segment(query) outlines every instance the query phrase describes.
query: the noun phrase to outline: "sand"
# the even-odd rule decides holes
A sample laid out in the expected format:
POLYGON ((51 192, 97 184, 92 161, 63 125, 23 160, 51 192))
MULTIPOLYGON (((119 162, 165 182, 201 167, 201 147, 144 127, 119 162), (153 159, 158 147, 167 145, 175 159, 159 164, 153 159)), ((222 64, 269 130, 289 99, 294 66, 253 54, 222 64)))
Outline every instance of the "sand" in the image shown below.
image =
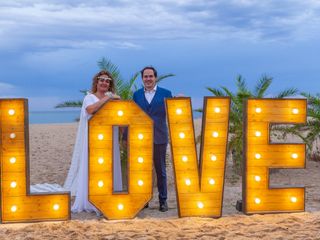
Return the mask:
MULTIPOLYGON (((168 173, 168 198, 169 211, 165 213, 158 212, 157 190, 154 188, 154 196, 149 208, 141 211, 135 219, 123 221, 110 221, 90 213, 72 214, 72 221, 17 224, 0 224, 0 239, 138 239, 193 239, 197 238, 202 239, 320 239, 320 162, 308 161, 306 169, 292 170, 281 170, 271 175, 271 186, 306 186, 306 213, 257 215, 247 216, 236 211, 235 206, 236 200, 241 199, 241 178, 232 172, 229 158, 226 175, 223 208, 223 217, 219 219, 199 218, 178 218, 172 166, 170 158, 167 165, 168 173)), ((70 124, 38 124, 30 125, 30 176, 31 184, 42 183, 54 183, 63 184, 67 174, 71 159, 77 127, 77 123, 70 124)), ((196 135, 200 129, 200 123, 198 119, 195 123, 196 135)))

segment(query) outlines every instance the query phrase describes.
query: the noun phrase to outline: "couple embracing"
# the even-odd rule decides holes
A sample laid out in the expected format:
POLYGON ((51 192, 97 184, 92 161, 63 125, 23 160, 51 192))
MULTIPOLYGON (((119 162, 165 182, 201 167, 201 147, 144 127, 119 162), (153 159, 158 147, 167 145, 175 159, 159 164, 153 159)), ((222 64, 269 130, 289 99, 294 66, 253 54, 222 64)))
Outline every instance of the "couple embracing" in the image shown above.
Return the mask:
MULTIPOLYGON (((72 209, 74 213, 83 211, 100 213, 88 200, 88 121, 95 112, 106 102, 110 99, 120 99, 115 90, 115 83, 111 74, 106 71, 101 71, 93 77, 91 92, 84 99, 81 111, 79 126, 70 169, 64 185, 64 189, 71 191, 71 195, 76 196, 72 209)), ((159 211, 164 212, 168 211, 167 198, 167 182, 165 158, 166 158, 166 150, 168 142, 168 131, 166 123, 165 98, 171 98, 172 94, 169 90, 162 88, 157 85, 157 72, 155 68, 148 66, 141 70, 141 76, 144 87, 136 91, 133 96, 133 100, 154 120, 154 146, 153 161, 157 177, 157 184, 159 195, 159 211)), ((120 159, 118 139, 118 128, 114 126, 114 140, 115 146, 113 150, 113 161, 114 159, 113 170, 114 176, 113 187, 115 191, 122 191, 121 164, 120 159)))

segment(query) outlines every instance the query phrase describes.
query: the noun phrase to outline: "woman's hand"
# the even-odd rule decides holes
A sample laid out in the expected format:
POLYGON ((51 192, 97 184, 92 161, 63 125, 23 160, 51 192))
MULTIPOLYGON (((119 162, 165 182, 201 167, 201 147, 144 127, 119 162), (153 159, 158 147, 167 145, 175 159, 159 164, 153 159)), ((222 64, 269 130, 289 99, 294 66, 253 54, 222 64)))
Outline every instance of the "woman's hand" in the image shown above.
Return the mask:
POLYGON ((86 109, 87 113, 92 115, 93 114, 106 102, 112 98, 108 96, 105 96, 103 97, 97 102, 88 106, 87 107, 86 109))
POLYGON ((105 96, 101 99, 102 104, 103 103, 104 103, 113 98, 107 95, 105 96))

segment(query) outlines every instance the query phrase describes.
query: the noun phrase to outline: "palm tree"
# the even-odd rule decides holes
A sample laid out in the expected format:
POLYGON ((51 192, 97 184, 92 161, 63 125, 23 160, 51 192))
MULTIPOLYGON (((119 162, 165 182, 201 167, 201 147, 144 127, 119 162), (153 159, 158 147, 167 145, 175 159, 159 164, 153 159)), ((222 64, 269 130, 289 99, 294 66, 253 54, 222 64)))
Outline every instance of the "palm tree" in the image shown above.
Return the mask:
MULTIPOLYGON (((55 108, 65 108, 69 107, 74 108, 81 108, 82 104, 82 101, 81 100, 78 100, 74 101, 67 101, 60 103, 55 106, 55 108)), ((87 94, 87 90, 81 90, 79 91, 85 95, 87 94)))
MULTIPOLYGON (((245 79, 240 75, 236 77, 236 83, 237 91, 234 93, 230 91, 227 87, 222 86, 219 88, 215 88, 207 87, 206 89, 210 91, 214 96, 227 96, 231 98, 231 108, 229 122, 230 120, 230 125, 229 129, 230 137, 228 145, 228 154, 232 154, 233 164, 233 168, 236 173, 241 174, 242 172, 242 167, 243 135, 243 114, 244 100, 248 98, 261 98, 265 97, 266 92, 270 86, 272 82, 273 78, 266 76, 262 76, 258 81, 255 87, 252 92, 249 88, 248 89, 245 79)), ((281 92, 273 98, 282 98, 292 96, 297 94, 297 89, 293 88, 289 88, 281 92)), ((201 109, 195 110, 201 112, 201 109)))
MULTIPOLYGON (((112 76, 116 83, 116 91, 119 96, 123 99, 125 100, 132 99, 134 90, 138 89, 135 83, 140 73, 141 72, 137 72, 131 76, 131 78, 127 81, 122 78, 120 71, 117 65, 116 65, 109 60, 105 58, 103 58, 99 61, 98 62, 98 66, 101 70, 105 70, 111 73, 112 76)), ((81 107, 82 105, 82 101, 66 101, 55 106, 55 108, 77 107, 81 107)), ((170 74, 161 75, 157 77, 157 82, 159 82, 169 77, 175 76, 176 75, 170 73, 170 74)), ((87 90, 85 90, 80 91, 87 95, 87 90)))

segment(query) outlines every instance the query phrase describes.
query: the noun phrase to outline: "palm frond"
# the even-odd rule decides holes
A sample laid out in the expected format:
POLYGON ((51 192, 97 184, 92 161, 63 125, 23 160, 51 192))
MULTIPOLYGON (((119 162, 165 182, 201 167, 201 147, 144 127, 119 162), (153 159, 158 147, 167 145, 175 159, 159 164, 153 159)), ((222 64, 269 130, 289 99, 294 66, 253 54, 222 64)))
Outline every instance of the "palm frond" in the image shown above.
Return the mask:
POLYGON ((211 92, 214 96, 226 96, 222 91, 216 88, 206 87, 207 90, 211 92))
POLYGON ((175 74, 170 74, 172 73, 169 74, 161 75, 157 77, 157 83, 158 83, 163 80, 167 78, 175 76, 175 74))
POLYGON ((314 97, 314 95, 313 97, 310 93, 302 92, 300 94, 308 99, 308 100, 314 97))
POLYGON ((230 97, 232 102, 235 103, 237 102, 236 96, 228 89, 226 87, 222 86, 221 85, 221 89, 225 92, 225 96, 229 96, 230 97))
POLYGON ((119 94, 122 90, 123 89, 125 84, 124 81, 121 76, 120 71, 117 65, 110 61, 110 60, 103 57, 99 62, 98 60, 98 66, 101 70, 105 70, 109 72, 112 76, 115 82, 115 86, 117 94, 119 94))
POLYGON ((290 97, 296 95, 297 95, 298 91, 299 92, 297 88, 289 88, 285 90, 280 92, 275 98, 281 98, 290 97))
POLYGON ((266 90, 268 89, 272 82, 272 78, 267 76, 262 76, 262 77, 258 82, 254 90, 254 93, 255 97, 260 98, 262 98, 265 94, 266 90))
POLYGON ((238 92, 237 95, 237 100, 240 101, 238 102, 242 104, 244 102, 242 101, 248 98, 253 97, 255 96, 250 92, 238 92))
POLYGON ((320 96, 314 96, 309 93, 302 92, 301 95, 307 98, 308 102, 308 105, 312 105, 313 108, 320 108, 320 96))
POLYGON ((196 112, 203 113, 203 109, 201 108, 197 108, 199 109, 195 109, 192 111, 196 112))
POLYGON ((135 85, 135 83, 139 75, 139 72, 136 72, 129 80, 128 82, 125 82, 125 84, 123 84, 119 90, 120 95, 121 99, 129 100, 132 99, 134 90, 138 88, 135 85))
POLYGON ((89 90, 83 89, 85 90, 81 90, 79 91, 85 95, 87 95, 88 91, 89 90))
POLYGON ((81 108, 82 106, 82 101, 67 101, 62 103, 61 103, 55 106, 55 108, 81 108))
POLYGON ((129 80, 129 86, 132 87, 133 87, 134 84, 138 77, 140 73, 141 72, 136 72, 129 80))
POLYGON ((116 65, 109 60, 103 57, 99 62, 98 60, 98 66, 101 70, 105 70, 111 73, 113 78, 117 80, 120 76, 120 72, 117 65, 116 65))
POLYGON ((236 78, 236 84, 238 91, 243 92, 247 92, 249 91, 246 84, 245 79, 240 75, 239 74, 236 78))

